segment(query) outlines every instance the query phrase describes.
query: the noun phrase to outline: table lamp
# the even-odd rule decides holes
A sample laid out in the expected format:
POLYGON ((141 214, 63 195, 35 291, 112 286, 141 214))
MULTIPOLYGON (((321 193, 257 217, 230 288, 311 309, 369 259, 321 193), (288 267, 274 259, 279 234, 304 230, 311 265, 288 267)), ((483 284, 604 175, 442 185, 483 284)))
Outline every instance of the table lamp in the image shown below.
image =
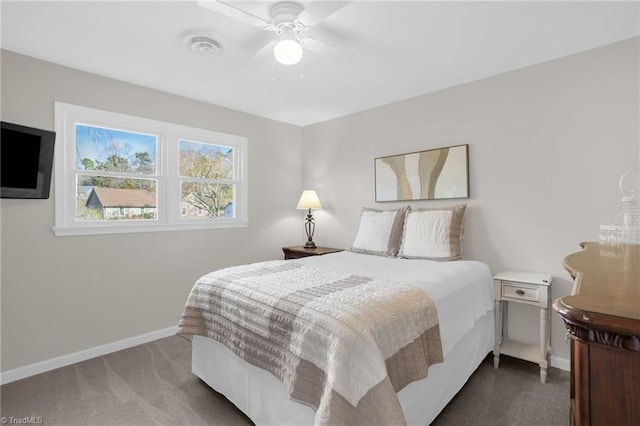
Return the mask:
POLYGON ((308 211, 305 222, 305 230, 308 238, 304 246, 305 249, 311 249, 316 248, 316 246, 312 239, 314 234, 315 226, 314 220, 310 209, 321 209, 322 206, 318 197, 314 190, 304 190, 297 204, 297 209, 308 209, 308 211))

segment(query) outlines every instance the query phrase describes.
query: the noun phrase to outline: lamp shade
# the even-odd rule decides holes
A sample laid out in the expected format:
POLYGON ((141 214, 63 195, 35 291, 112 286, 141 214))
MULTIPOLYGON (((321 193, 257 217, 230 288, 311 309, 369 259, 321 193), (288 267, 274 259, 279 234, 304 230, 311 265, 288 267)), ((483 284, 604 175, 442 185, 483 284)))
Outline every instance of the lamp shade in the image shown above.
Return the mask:
POLYGON ((315 190, 304 190, 299 200, 297 205, 297 209, 321 209, 322 206, 315 190))

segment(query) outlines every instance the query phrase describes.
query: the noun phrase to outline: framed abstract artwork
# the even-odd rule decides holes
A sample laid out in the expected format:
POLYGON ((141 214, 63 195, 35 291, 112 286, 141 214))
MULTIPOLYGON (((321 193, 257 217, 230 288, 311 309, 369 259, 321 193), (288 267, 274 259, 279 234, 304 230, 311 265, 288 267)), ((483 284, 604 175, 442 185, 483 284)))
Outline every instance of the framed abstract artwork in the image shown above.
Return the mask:
POLYGON ((469 175, 468 144, 378 158, 374 159, 375 175, 375 202, 396 201, 448 199, 457 198, 469 198, 469 175))

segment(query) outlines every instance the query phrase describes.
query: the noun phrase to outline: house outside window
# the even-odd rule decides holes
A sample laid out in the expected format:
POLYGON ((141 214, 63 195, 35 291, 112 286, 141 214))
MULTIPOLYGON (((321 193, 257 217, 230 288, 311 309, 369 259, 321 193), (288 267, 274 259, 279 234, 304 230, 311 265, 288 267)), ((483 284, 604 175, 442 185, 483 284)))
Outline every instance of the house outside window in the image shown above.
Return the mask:
POLYGON ((243 227, 247 225, 247 139, 243 137, 56 102, 56 132, 57 136, 55 173, 56 235, 71 235, 197 229, 231 227, 243 227))

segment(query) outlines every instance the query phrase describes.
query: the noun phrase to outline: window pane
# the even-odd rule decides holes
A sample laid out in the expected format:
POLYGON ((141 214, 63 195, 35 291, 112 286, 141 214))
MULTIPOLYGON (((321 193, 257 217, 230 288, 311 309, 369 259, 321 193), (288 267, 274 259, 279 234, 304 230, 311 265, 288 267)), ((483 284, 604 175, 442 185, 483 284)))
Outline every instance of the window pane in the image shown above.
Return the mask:
POLYGON ((181 209, 182 217, 186 219, 192 219, 205 218, 203 219, 224 217, 235 218, 233 199, 234 201, 234 186, 229 184, 219 184, 191 182, 183 180, 181 183, 181 209))
POLYGON ((154 135, 76 124, 76 170, 100 170, 142 174, 156 174, 156 155, 157 139, 154 135))
POLYGON ((76 190, 76 220, 81 221, 146 220, 155 220, 157 206, 156 181, 148 179, 114 178, 99 176, 78 175, 76 190))
POLYGON ((219 145, 180 140, 180 176, 187 177, 205 179, 220 179, 229 180, 233 179, 233 148, 219 145))

